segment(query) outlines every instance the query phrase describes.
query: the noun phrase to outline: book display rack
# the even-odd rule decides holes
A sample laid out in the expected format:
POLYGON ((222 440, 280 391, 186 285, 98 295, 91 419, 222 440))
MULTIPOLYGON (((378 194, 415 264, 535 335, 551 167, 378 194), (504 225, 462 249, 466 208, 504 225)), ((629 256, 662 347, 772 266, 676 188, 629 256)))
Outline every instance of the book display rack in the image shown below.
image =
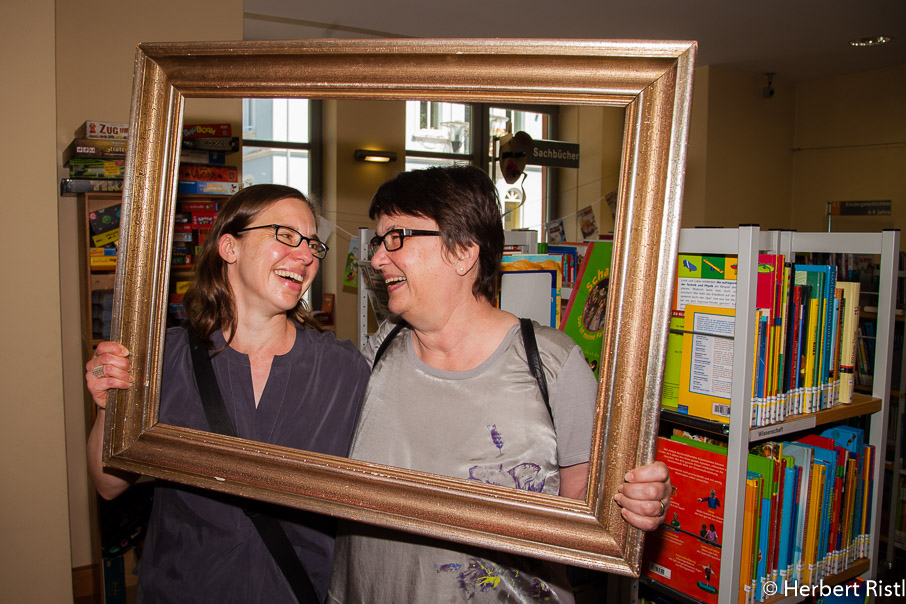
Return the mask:
MULTIPOLYGON (((726 443, 725 490, 721 499, 723 527, 719 539, 719 577, 717 567, 707 569, 707 578, 698 582, 714 589, 709 593, 686 589, 682 593, 656 580, 643 568, 643 577, 630 588, 631 601, 638 602, 659 595, 676 602, 799 602, 807 599, 802 592, 789 589, 773 594, 767 590, 746 590, 740 575, 746 572, 744 548, 755 551, 745 537, 745 502, 751 450, 775 441, 815 441, 835 429, 847 429, 855 422, 864 427, 864 443, 878 453, 865 476, 865 536, 843 557, 816 570, 804 569, 809 581, 830 585, 846 582, 856 577, 878 578, 882 535, 882 510, 888 502, 884 496, 884 453, 887 447, 893 361, 895 308, 900 231, 862 234, 800 233, 789 231, 762 232, 757 226, 743 226, 737 229, 680 230, 679 254, 723 255, 736 258, 735 312, 717 313, 735 315, 735 328, 732 337, 732 382, 729 400, 729 417, 717 422, 672 409, 662 410, 661 425, 675 426, 698 434, 708 434, 726 443), (759 370, 756 354, 758 343, 756 292, 765 254, 783 255, 791 263, 802 252, 865 254, 881 259, 871 393, 854 395, 850 404, 821 404, 805 413, 800 410, 765 421, 755 412, 754 380, 759 370)), ((700 524, 679 529, 679 517, 674 532, 698 531, 700 524)), ((890 430, 896 435, 897 427, 891 423, 890 430)), ((780 531, 780 520, 772 530, 780 531)), ((685 334, 693 330, 687 324, 685 334)))

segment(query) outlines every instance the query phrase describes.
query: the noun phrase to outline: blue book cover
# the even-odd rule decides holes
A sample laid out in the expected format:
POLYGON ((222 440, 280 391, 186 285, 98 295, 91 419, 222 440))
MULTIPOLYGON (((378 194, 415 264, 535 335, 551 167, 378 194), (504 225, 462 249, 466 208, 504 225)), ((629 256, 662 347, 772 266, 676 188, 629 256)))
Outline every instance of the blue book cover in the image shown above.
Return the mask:
MULTIPOLYGON (((757 347, 757 366, 756 381, 755 398, 760 399, 764 398, 765 394, 764 386, 766 366, 768 328, 768 315, 763 315, 758 318, 757 335, 758 340, 757 347)), ((762 425, 760 421, 758 425, 762 425)))
POLYGON ((833 439, 836 445, 840 446, 861 457, 864 443, 864 431, 858 428, 844 425, 826 429, 821 435, 833 439))
POLYGON ((793 552, 790 565, 794 572, 790 578, 795 582, 801 580, 804 568, 803 554, 807 523, 809 495, 809 488, 812 464, 814 454, 812 448, 789 442, 783 442, 783 453, 792 456, 799 471, 798 481, 799 487, 798 502, 792 548, 793 552))
POLYGON ((791 549, 792 526, 794 518, 793 509, 796 496, 796 468, 792 456, 787 456, 787 464, 784 470, 784 475, 780 524, 780 540, 777 563, 779 574, 780 585, 785 585, 789 579, 788 569, 790 561, 791 549))
POLYGON ((833 372, 833 361, 831 357, 833 335, 835 330, 834 315, 834 306, 836 283, 836 266, 816 265, 805 265, 795 264, 794 269, 798 272, 817 272, 823 275, 823 290, 820 294, 822 315, 821 320, 822 336, 820 385, 822 386, 820 391, 821 400, 820 409, 826 408, 828 404, 828 397, 829 393, 826 387, 831 382, 829 377, 833 372))

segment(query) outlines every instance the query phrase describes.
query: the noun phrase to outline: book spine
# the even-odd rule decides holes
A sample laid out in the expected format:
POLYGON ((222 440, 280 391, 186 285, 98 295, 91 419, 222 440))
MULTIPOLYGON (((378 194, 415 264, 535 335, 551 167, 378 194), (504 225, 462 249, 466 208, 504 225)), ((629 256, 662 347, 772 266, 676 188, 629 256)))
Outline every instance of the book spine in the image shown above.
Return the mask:
POLYGON ((62 157, 64 166, 68 164, 73 157, 124 159, 126 155, 127 141, 118 139, 111 139, 105 140, 99 139, 75 138, 67 147, 64 151, 62 157))
POLYGON ((125 170, 125 160, 119 159, 79 158, 72 158, 69 163, 69 174, 70 178, 107 179, 111 178, 118 179, 124 178, 125 170))
POLYGON ((181 163, 179 167, 179 181, 203 181, 234 182, 239 182, 239 169, 235 166, 199 164, 189 163, 181 163))
POLYGON ((197 138, 183 139, 181 148, 185 149, 211 151, 218 151, 233 152, 239 150, 239 139, 236 137, 207 137, 205 138, 197 138))
POLYGON ((235 182, 199 181, 179 181, 178 186, 178 194, 233 195, 239 191, 239 183, 235 182))
POLYGON ((231 124, 227 123, 212 123, 207 124, 187 124, 183 126, 183 139, 194 138, 215 138, 232 137, 232 131, 231 124))
POLYGON ((188 149, 182 148, 180 152, 180 161, 187 163, 225 165, 226 161, 226 151, 221 151, 188 149))
POLYGON ((122 192, 123 186, 123 179, 77 179, 69 178, 61 180, 60 189, 62 194, 97 192, 122 192))
POLYGON ((128 123, 87 120, 75 132, 76 138, 115 139, 124 140, 128 138, 129 130, 128 123))

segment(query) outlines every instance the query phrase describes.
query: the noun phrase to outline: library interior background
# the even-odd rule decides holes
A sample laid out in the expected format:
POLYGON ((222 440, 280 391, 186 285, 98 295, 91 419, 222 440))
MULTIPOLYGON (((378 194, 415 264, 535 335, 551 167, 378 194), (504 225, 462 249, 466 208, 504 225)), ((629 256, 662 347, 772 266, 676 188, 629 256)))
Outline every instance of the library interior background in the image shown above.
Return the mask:
MULTIPOLYGON (((664 526, 647 535, 640 578, 632 579, 573 569, 578 602, 813 602, 819 585, 859 594, 852 602, 906 595, 901 569, 906 553, 906 468, 903 464, 906 399, 906 241, 906 78, 906 5, 892 0, 874 0, 855 6, 833 0, 816 16, 776 1, 747 11, 659 2, 654 12, 582 2, 574 9, 530 0, 518 14, 468 1, 451 14, 415 1, 386 8, 359 0, 317 7, 265 0, 161 1, 145 7, 97 0, 76 3, 44 0, 10 8, 12 26, 3 42, 3 72, 14 91, 1 101, 7 118, 7 218, 2 228, 4 295, 3 395, 8 415, 0 434, 0 466, 7 485, 0 498, 5 547, 0 548, 0 593, 5 602, 126 602, 134 599, 134 576, 150 500, 150 482, 109 503, 99 500, 88 478, 84 445, 96 411, 84 385, 84 366, 98 342, 110 337, 129 127, 135 47, 140 42, 385 38, 619 38, 697 40, 678 252, 655 457, 671 468, 674 493, 664 526), (28 174, 12 178, 12 167, 28 165, 28 174)), ((508 105, 476 102, 189 98, 183 121, 166 321, 182 320, 181 298, 192 279, 193 261, 222 203, 242 187, 262 183, 288 184, 316 198, 323 208, 319 237, 331 248, 308 298, 324 328, 360 346, 386 315, 386 293, 361 244, 374 234, 367 207, 376 188, 400 171, 467 163, 486 169, 499 193, 507 239, 499 306, 574 337, 593 368, 600 359, 606 286, 596 277, 610 270, 626 115, 622 108, 581 105, 508 105), (501 157, 527 156, 515 167, 501 157)))

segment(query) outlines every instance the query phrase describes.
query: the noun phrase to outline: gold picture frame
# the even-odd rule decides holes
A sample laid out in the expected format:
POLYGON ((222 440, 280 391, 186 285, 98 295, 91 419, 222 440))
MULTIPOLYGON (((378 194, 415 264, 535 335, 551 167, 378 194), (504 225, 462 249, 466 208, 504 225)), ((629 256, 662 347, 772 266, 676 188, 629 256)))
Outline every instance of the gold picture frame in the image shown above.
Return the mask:
POLYGON ((137 48, 115 297, 113 338, 130 348, 135 386, 112 397, 105 424, 104 457, 106 465, 165 479, 412 532, 637 577, 641 563, 642 533, 626 524, 612 499, 629 469, 653 460, 678 238, 694 60, 695 42, 564 40, 394 39, 140 44, 137 48), (573 500, 263 444, 157 423, 169 264, 184 99, 193 97, 412 100, 624 106, 626 116, 610 285, 587 501, 573 500))

